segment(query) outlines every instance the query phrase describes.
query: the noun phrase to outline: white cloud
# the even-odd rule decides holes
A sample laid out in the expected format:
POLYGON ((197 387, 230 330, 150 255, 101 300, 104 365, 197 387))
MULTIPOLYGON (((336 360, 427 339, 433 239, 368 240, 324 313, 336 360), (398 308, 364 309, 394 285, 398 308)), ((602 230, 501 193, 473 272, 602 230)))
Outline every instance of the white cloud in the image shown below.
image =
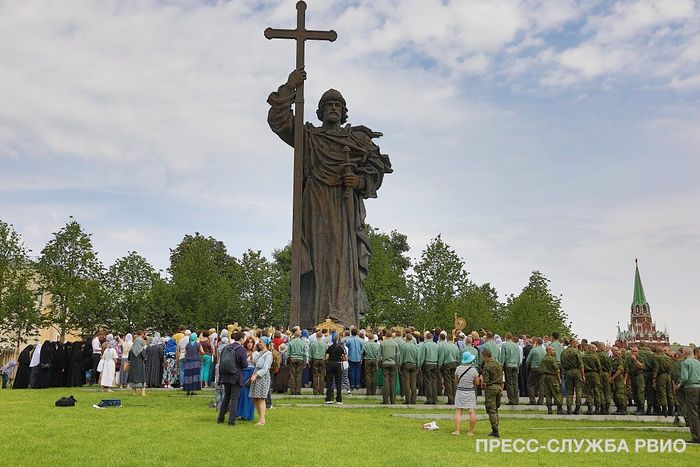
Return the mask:
POLYGON ((617 43, 633 39, 641 34, 647 33, 652 29, 661 27, 670 24, 679 23, 692 18, 696 13, 694 0, 639 0, 637 1, 623 1, 613 3, 611 10, 607 14, 592 16, 589 20, 585 30, 593 31, 599 43, 617 43))
POLYGON ((590 78, 606 73, 624 68, 629 63, 630 59, 622 50, 605 50, 599 46, 590 43, 586 43, 574 48, 568 49, 561 54, 560 59, 561 64, 565 67, 576 71, 590 78))

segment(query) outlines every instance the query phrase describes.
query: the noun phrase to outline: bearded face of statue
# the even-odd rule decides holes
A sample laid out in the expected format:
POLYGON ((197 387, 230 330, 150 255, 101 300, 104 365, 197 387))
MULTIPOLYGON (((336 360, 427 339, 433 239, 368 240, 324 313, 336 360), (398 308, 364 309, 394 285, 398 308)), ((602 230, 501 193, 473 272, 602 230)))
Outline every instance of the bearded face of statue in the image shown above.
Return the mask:
POLYGON ((330 89, 322 95, 318 105, 317 114, 318 119, 322 121, 325 126, 337 127, 345 123, 348 117, 348 110, 346 106, 345 100, 340 92, 334 89, 330 89))
POLYGON ((323 120, 324 125, 331 126, 335 127, 340 125, 343 115, 343 103, 339 101, 335 100, 327 100, 323 105, 322 112, 323 110, 322 122, 323 120))

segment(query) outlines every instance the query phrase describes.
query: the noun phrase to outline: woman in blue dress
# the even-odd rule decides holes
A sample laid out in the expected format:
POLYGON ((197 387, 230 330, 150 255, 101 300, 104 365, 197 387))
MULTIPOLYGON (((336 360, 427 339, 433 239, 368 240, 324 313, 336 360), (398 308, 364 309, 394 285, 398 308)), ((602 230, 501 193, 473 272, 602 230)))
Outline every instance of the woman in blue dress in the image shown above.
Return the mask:
POLYGON ((185 374, 183 388, 186 391, 187 395, 195 395, 194 391, 201 390, 201 385, 200 377, 201 373, 201 363, 200 356, 204 353, 201 345, 197 340, 197 334, 193 332, 190 335, 190 340, 185 349, 185 374))
POLYGON ((243 370, 243 384, 239 398, 238 413, 238 417, 244 420, 253 420, 254 416, 254 408, 253 401, 249 396, 250 379, 254 370, 253 362, 257 352, 255 349, 255 341, 252 337, 248 337, 244 342, 244 347, 248 356, 248 367, 243 370))

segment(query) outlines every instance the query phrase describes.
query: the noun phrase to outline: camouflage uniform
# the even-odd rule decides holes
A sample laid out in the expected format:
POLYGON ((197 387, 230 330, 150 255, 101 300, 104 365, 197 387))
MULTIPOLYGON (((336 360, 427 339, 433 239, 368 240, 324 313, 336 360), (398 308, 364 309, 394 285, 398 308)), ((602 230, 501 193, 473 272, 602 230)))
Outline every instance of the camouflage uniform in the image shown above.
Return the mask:
POLYGON ((585 374, 585 381, 584 388, 586 396, 586 403, 588 407, 588 414, 592 416, 593 412, 592 406, 596 406, 596 413, 600 413, 603 398, 602 397, 602 389, 600 381, 601 364, 597 354, 592 351, 586 351, 583 357, 583 361, 585 374))
POLYGON ((673 397, 673 389, 670 374, 671 367, 673 363, 672 359, 667 355, 660 353, 655 355, 656 361, 655 369, 656 385, 656 395, 657 401, 660 406, 664 416, 667 416, 672 414, 674 404, 673 397))
POLYGON ((569 346, 561 353, 561 365, 564 371, 565 383, 567 390, 566 400, 567 406, 567 413, 569 413, 574 399, 574 393, 575 391, 576 408, 574 412, 577 414, 582 401, 583 383, 581 379, 581 371, 583 368, 583 363, 580 351, 573 346, 569 346))
MULTIPOLYGON (((682 389, 674 393, 674 416, 679 417, 677 416, 681 415, 685 418, 687 416, 685 408, 685 398, 682 389)), ((673 359, 673 362, 671 366, 670 373, 671 379, 674 386, 679 383, 680 379, 681 368, 682 360, 677 359, 673 359)))
POLYGON ((644 391, 646 402, 646 413, 651 414, 657 407, 655 386, 653 379, 653 374, 655 370, 656 360, 653 353, 647 348, 644 347, 639 349, 638 356, 639 359, 644 361, 645 366, 644 379, 644 391))
POLYGON ((625 366, 624 359, 621 357, 614 357, 611 361, 611 376, 615 376, 619 369, 619 373, 612 382, 612 398, 619 414, 626 413, 627 393, 627 389, 625 383, 625 366))
POLYGON ((626 369, 630 379, 631 383, 632 396, 639 412, 643 412, 645 403, 645 382, 644 377, 645 369, 644 362, 638 357, 637 362, 642 364, 641 369, 636 365, 632 356, 630 355, 626 361, 626 369))
POLYGON ((547 355, 543 360, 540 369, 542 374, 543 374, 546 403, 548 409, 548 413, 552 414, 552 402, 557 405, 557 414, 562 414, 562 399, 560 381, 559 377, 560 373, 560 369, 554 356, 547 355))
POLYGON ((492 429, 492 434, 498 435, 499 424, 498 409, 500 406, 500 401, 502 392, 503 376, 503 372, 502 365, 492 357, 484 366, 482 372, 483 384, 485 388, 485 408, 488 415, 492 429))
POLYGON ((600 351, 597 353, 601 366, 600 379, 602 394, 602 399, 601 403, 603 406, 603 410, 606 415, 609 411, 609 405, 612 398, 612 394, 610 381, 611 371, 611 360, 606 351, 600 351))

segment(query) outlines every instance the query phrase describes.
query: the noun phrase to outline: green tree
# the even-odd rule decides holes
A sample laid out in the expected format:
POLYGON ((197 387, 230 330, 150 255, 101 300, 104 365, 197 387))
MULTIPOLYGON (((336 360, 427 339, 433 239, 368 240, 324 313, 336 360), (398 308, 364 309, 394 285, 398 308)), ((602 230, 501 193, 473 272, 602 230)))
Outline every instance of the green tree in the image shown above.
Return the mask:
POLYGON ((275 309, 274 304, 275 287, 280 281, 281 271, 265 258, 260 251, 247 250, 240 261, 242 285, 241 302, 243 313, 241 322, 250 325, 266 326, 279 324, 284 318, 284 309, 275 309))
POLYGON ((496 290, 489 283, 479 286, 470 282, 461 293, 457 300, 457 315, 465 318, 467 325, 467 330, 483 329, 495 331, 500 331, 500 316, 502 313, 503 304, 499 302, 496 290))
POLYGON ((41 313, 37 294, 33 286, 34 269, 28 257, 29 251, 24 245, 19 234, 14 230, 13 226, 0 220, 0 326, 3 330, 2 337, 14 345, 16 350, 29 338, 37 334, 41 321, 41 313))
POLYGON ((86 316, 83 307, 88 305, 97 288, 93 281, 99 281, 102 267, 93 248, 90 234, 85 233, 77 221, 70 217, 68 223, 58 231, 42 250, 38 265, 41 290, 51 294, 51 300, 48 306, 48 316, 50 323, 59 328, 60 340, 64 340, 66 333, 72 329, 78 329, 86 316))
POLYGON ((214 324, 219 325, 238 317, 241 309, 236 288, 240 283, 240 267, 234 259, 228 255, 223 243, 211 237, 204 237, 197 233, 195 236, 186 235, 183 240, 171 253, 171 264, 169 270, 171 277, 172 295, 177 313, 186 324, 198 327, 208 327, 214 324))
POLYGON ((276 270, 276 279, 273 286, 273 292, 272 303, 273 315, 277 316, 277 321, 269 323, 272 325, 289 325, 290 319, 291 293, 291 266, 292 258, 291 243, 289 243, 282 249, 275 249, 273 252, 273 265, 276 270))
POLYGON ((563 335, 571 335, 571 324, 568 320, 568 315, 561 309, 561 297, 553 295, 549 288, 549 281, 540 271, 533 271, 529 279, 528 285, 524 288, 518 296, 509 296, 505 308, 503 328, 512 332, 520 334, 525 333, 532 335, 541 336, 556 331, 563 335))
POLYGON ((152 265, 143 257, 132 251, 127 256, 117 259, 107 272, 105 278, 106 291, 109 297, 109 302, 111 309, 110 317, 112 330, 120 333, 149 328, 146 320, 150 303, 149 299, 153 285, 158 276, 152 265))
POLYGON ((145 315, 143 328, 164 331, 175 330, 181 325, 186 325, 191 324, 189 317, 184 314, 182 309, 178 305, 175 298, 174 287, 168 280, 156 275, 148 295, 148 304, 145 315))
POLYGON ((428 245, 422 253, 420 261, 415 265, 412 278, 414 292, 416 296, 418 311, 414 319, 414 325, 426 327, 439 326, 445 329, 452 329, 454 320, 454 314, 459 311, 459 304, 458 299, 464 292, 470 284, 464 262, 448 244, 438 234, 428 245))
POLYGON ((105 329, 113 330, 114 319, 113 310, 109 303, 110 298, 107 290, 103 282, 104 277, 101 275, 94 278, 85 279, 82 283, 80 288, 74 299, 70 321, 71 325, 70 329, 79 330, 84 338, 88 338, 95 335, 98 330, 105 329))
POLYGON ((370 247, 372 252, 369 262, 369 272, 364 284, 365 291, 369 302, 369 310, 363 319, 363 324, 371 326, 382 324, 388 325, 405 324, 413 319, 412 294, 407 279, 406 273, 411 264, 411 260, 406 254, 410 249, 406 236, 394 230, 389 234, 383 233, 373 228, 369 228, 369 235, 370 247))

